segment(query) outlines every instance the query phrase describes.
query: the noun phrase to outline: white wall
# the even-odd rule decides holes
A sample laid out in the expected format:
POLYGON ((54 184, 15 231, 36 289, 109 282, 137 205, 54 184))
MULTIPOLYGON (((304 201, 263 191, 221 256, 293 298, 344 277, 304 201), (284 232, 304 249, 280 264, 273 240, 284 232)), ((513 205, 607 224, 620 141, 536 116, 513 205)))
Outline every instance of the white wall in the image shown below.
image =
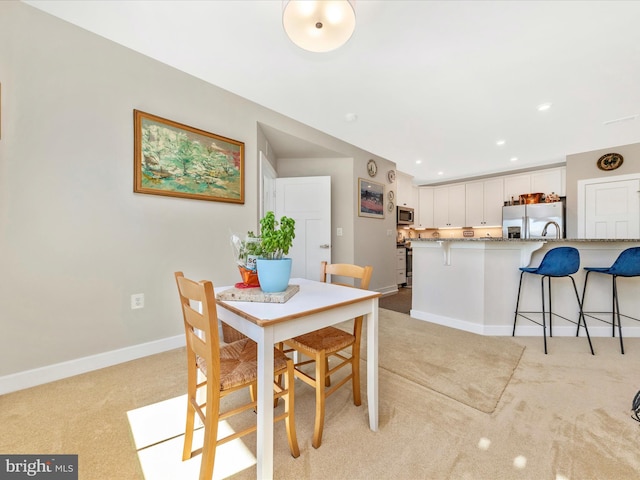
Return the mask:
MULTIPOLYGON (((179 339, 183 333, 173 272, 182 269, 188 277, 211 279, 216 284, 230 284, 239 280, 229 244, 229 233, 257 229, 257 157, 264 140, 257 128, 258 121, 339 152, 364 165, 371 154, 69 24, 19 2, 0 2, 0 81, 2 85, 2 134, 0 145, 0 381, 5 376, 114 351, 133 356, 127 348, 167 338, 179 339), (245 142, 245 205, 133 194, 133 108, 245 142), (130 310, 130 294, 145 293, 145 309, 130 310)), ((377 229, 385 232, 381 221, 377 229)))

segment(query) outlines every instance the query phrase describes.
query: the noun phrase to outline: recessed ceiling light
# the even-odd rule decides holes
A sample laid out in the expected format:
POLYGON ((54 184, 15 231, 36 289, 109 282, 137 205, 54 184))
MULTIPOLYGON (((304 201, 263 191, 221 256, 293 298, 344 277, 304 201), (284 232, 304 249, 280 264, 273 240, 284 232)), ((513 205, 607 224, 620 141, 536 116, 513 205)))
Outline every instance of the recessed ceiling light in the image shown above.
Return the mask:
POLYGON ((514 162, 518 160, 518 159, 517 157, 513 157, 509 159, 511 160, 509 161, 514 162))
POLYGON ((422 162, 422 160, 416 160, 415 164, 416 163, 417 164, 421 164, 422 162))
POLYGON ((445 172, 439 171, 437 174, 440 176, 442 176, 444 173, 445 172))
POLYGON ((538 111, 545 111, 550 109, 552 104, 550 103, 545 103, 538 105, 537 108, 538 111))
POLYGON ((345 116, 345 120, 348 122, 353 122, 357 121, 358 117, 357 114, 353 113, 347 113, 345 116))
POLYGON ((496 145, 501 146, 505 144, 506 142, 505 140, 501 139, 496 141, 496 145))

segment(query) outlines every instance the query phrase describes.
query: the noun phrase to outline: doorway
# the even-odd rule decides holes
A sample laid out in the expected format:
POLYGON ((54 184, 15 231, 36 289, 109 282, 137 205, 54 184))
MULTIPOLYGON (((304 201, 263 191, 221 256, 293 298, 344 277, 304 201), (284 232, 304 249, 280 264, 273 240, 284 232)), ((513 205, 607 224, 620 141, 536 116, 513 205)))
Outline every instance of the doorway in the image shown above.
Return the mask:
POLYGON ((288 177, 278 178, 277 174, 265 154, 260 150, 260 183, 259 205, 260 219, 268 211, 274 211, 277 219, 285 215, 295 220, 296 236, 292 247, 287 256, 292 258, 292 277, 318 280, 321 260, 331 263, 331 176, 301 177, 288 177))

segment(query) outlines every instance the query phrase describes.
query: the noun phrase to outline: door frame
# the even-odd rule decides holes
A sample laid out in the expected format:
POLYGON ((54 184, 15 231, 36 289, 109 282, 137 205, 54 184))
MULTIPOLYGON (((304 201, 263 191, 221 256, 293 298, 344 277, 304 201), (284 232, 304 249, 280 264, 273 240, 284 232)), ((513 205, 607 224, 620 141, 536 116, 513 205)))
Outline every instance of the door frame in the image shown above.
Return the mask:
POLYGON ((266 190, 265 183, 272 180, 275 184, 275 180, 277 177, 277 173, 269 161, 266 155, 261 150, 259 153, 259 198, 258 219, 263 218, 267 210, 275 211, 275 188, 272 192, 271 206, 267 209, 265 206, 265 198, 266 190))
POLYGON ((586 213, 585 209, 586 195, 586 189, 587 185, 590 185, 602 183, 611 183, 620 181, 635 180, 640 180, 640 173, 633 173, 635 174, 630 174, 607 177, 599 177, 588 179, 580 180, 577 182, 578 196, 577 215, 578 225, 577 234, 578 238, 585 238, 586 224, 586 213))

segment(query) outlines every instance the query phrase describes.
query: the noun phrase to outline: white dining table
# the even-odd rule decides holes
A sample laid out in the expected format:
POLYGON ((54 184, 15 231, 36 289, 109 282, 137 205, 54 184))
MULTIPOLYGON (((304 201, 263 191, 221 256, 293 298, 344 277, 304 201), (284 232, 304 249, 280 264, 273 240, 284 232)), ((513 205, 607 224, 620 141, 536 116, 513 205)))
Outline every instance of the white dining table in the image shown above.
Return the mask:
MULTIPOLYGON (((372 291, 298 278, 292 278, 289 285, 299 285, 299 291, 284 303, 269 303, 217 300, 219 319, 255 341, 258 346, 257 479, 269 479, 273 477, 273 417, 274 345, 281 341, 356 317, 363 315, 366 327, 367 397, 370 430, 378 431, 378 300, 380 293, 372 291)), ((215 287, 216 294, 232 287, 215 287)))

